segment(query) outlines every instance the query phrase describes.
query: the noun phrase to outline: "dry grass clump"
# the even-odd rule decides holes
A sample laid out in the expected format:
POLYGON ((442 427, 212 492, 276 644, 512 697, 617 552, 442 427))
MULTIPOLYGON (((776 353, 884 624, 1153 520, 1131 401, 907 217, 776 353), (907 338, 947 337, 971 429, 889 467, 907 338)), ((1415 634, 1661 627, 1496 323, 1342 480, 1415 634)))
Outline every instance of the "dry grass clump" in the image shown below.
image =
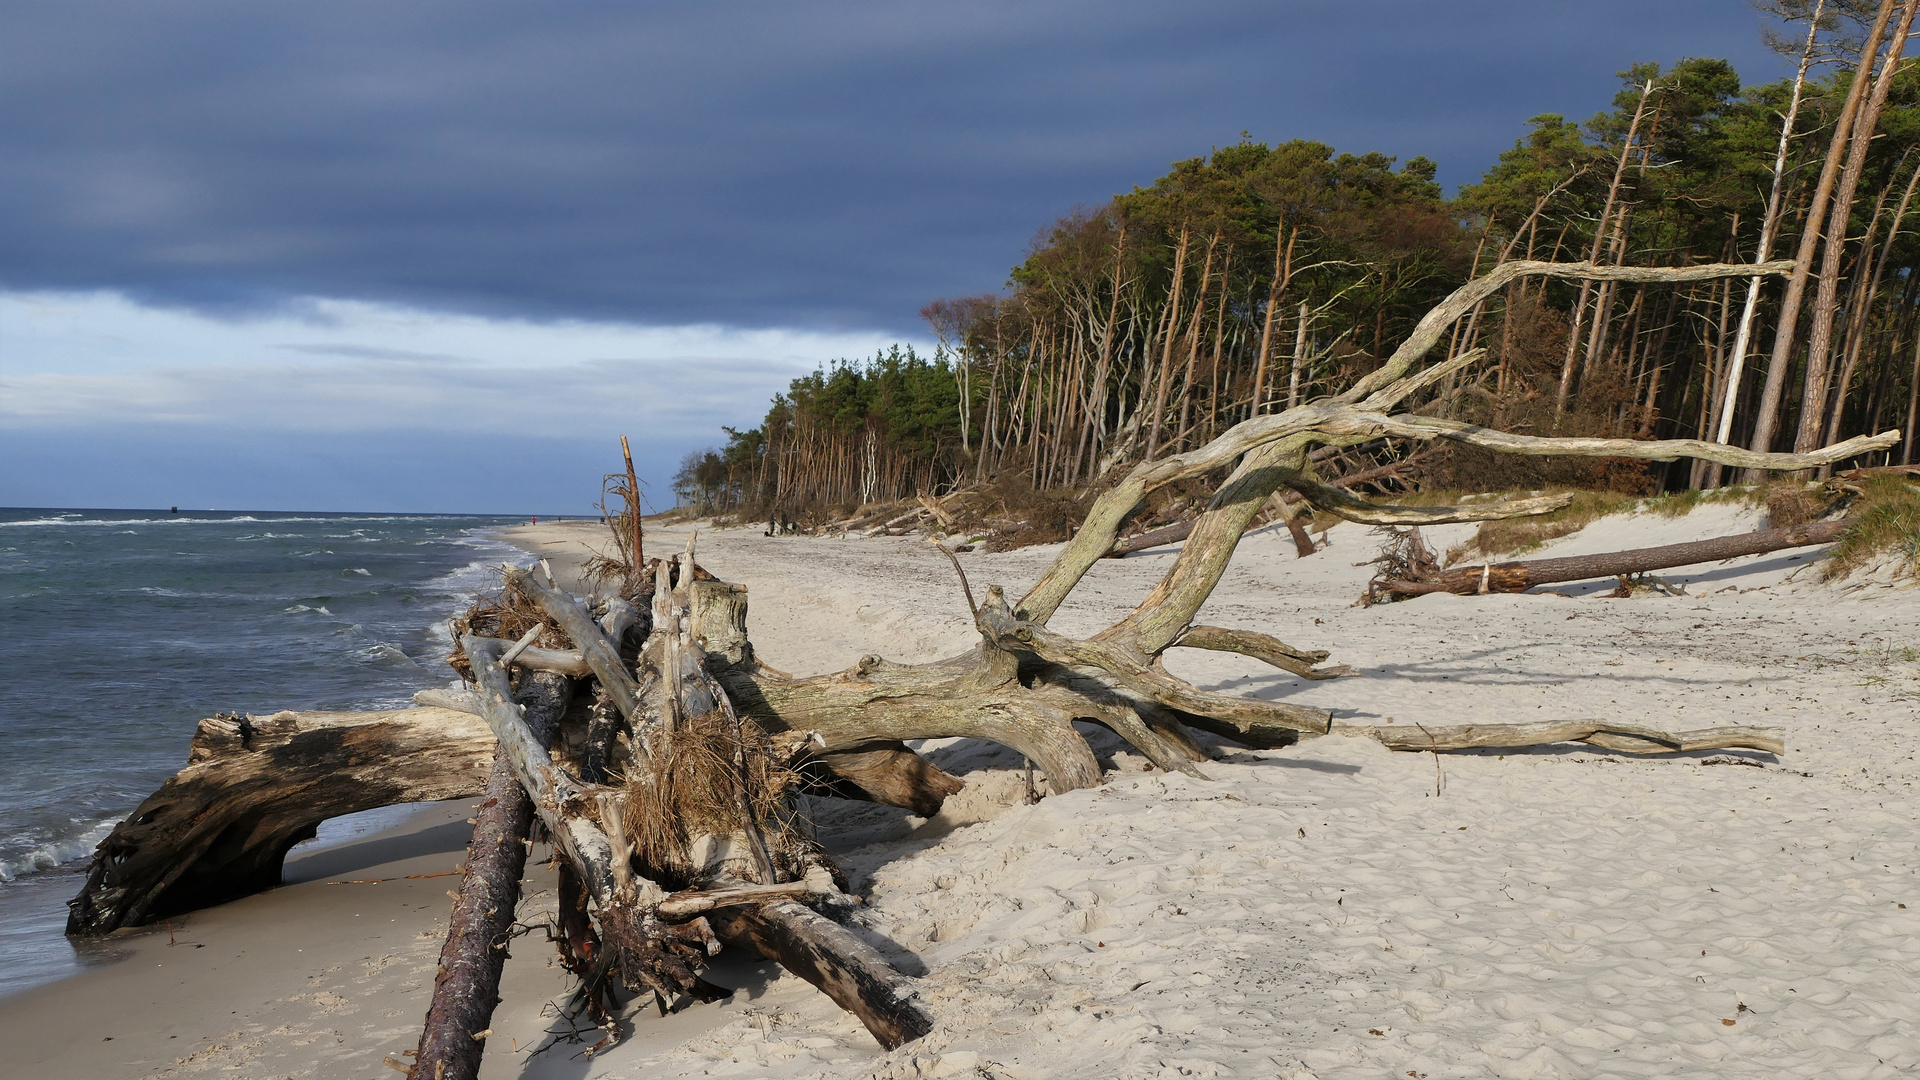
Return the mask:
POLYGON ((1083 517, 1090 500, 1064 491, 1041 491, 1034 488, 1024 472, 1002 473, 968 500, 965 510, 957 516, 963 525, 977 527, 990 534, 985 546, 987 551, 1003 551, 1035 544, 1052 543, 1069 539, 1083 517))
POLYGON ((1920 572, 1920 485, 1900 477, 1885 476, 1869 479, 1861 485, 1861 492, 1847 517, 1848 526, 1830 553, 1823 570, 1822 581, 1839 580, 1885 556, 1891 555, 1900 559, 1895 575, 1912 577, 1920 572))
POLYGON ((1837 491, 1821 485, 1786 480, 1776 482, 1757 492, 1763 499, 1767 512, 1768 528, 1786 528, 1804 524, 1822 517, 1836 505, 1837 491))
POLYGON ((805 874, 803 860, 811 848, 805 823, 794 819, 788 792, 798 783, 798 775, 785 764, 786 756, 756 724, 737 722, 718 710, 682 721, 672 732, 656 731, 649 741, 653 757, 646 771, 628 776, 623 824, 648 875, 671 889, 693 884, 702 868, 691 864, 692 846, 700 836, 742 837, 750 826, 765 836, 775 871, 789 881, 805 874))

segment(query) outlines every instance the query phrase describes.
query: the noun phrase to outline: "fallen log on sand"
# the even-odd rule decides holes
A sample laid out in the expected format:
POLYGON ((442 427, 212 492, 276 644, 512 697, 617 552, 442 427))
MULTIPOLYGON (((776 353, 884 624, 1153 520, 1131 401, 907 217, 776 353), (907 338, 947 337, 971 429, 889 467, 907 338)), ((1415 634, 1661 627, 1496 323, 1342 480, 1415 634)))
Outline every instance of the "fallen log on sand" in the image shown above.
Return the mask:
POLYGON ((1582 742, 1615 751, 1638 754, 1662 754, 1736 748, 1751 749, 1778 755, 1786 751, 1779 729, 1735 726, 1680 732, 1594 720, 1504 724, 1440 726, 1394 726, 1335 724, 1331 734, 1370 737, 1392 749, 1406 751, 1428 751, 1485 748, 1517 748, 1563 742, 1582 742))
POLYGON ((1412 578, 1377 579, 1369 585, 1369 598, 1403 597, 1442 592, 1463 595, 1524 592, 1532 586, 1590 579, 1623 576, 1833 542, 1847 528, 1845 519, 1772 529, 1712 539, 1592 555, 1462 566, 1412 578))
POLYGON ((67 933, 94 936, 279 886, 286 853, 330 818, 393 804, 473 797, 481 792, 493 757, 495 740, 484 724, 464 712, 425 708, 390 712, 283 712, 265 716, 220 716, 201 721, 193 739, 188 766, 142 803, 99 844, 81 891, 70 903, 67 933))

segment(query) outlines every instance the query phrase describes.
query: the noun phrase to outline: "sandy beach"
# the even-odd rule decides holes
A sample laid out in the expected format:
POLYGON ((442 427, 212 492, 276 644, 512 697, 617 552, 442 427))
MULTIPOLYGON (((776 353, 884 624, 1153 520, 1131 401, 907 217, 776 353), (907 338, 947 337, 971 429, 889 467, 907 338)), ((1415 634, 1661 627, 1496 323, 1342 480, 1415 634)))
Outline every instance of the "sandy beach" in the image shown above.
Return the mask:
MULTIPOLYGON (((970 783, 933 822, 884 808, 816 801, 824 836, 870 899, 859 928, 920 980, 936 1031, 890 1055, 810 987, 760 963, 723 965, 715 981, 742 988, 730 1001, 660 1017, 636 1010, 628 1040, 591 1060, 566 1043, 534 1057, 564 985, 538 930, 516 946, 488 1050, 487 1077, 1012 1077, 1882 1077, 1920 1068, 1920 831, 1916 831, 1920 696, 1914 592, 1871 574, 1837 586, 1817 585, 1805 550, 1664 574, 1688 593, 1607 598, 1608 581, 1554 595, 1441 596, 1356 608, 1378 541, 1362 526, 1338 525, 1321 553, 1300 560, 1283 531, 1249 534, 1205 612, 1207 622, 1262 630, 1360 669, 1361 677, 1309 684, 1234 656, 1175 651, 1168 666, 1203 687, 1321 705, 1349 723, 1441 724, 1597 717, 1683 728, 1755 722, 1785 729, 1788 753, 1713 752, 1644 759, 1573 745, 1506 753, 1394 754, 1369 739, 1326 737, 1260 753, 1220 744, 1203 780, 1159 773, 1105 741, 1106 785, 1022 805, 1010 755, 975 745, 939 745, 932 755, 970 783)), ((416 1038, 453 877, 461 853, 465 807, 442 805, 378 836, 290 863, 287 887, 119 938, 123 961, 0 1002, 10 1070, 44 1077, 374 1077, 416 1038)), ((875 652, 907 662, 963 650, 973 638, 952 568, 919 538, 767 538, 754 529, 701 530, 700 563, 750 590, 752 639, 768 664, 801 674, 837 669, 875 652)), ((1557 556, 1722 535, 1758 525, 1759 512, 1709 504, 1682 518, 1610 518, 1544 549, 1557 556)), ((1099 564, 1052 623, 1071 634, 1094 631, 1131 606, 1172 562, 1171 548, 1099 564)), ((599 526, 571 523, 513 529, 507 538, 569 572, 599 526)), ((960 556, 975 585, 1026 586, 1056 549, 960 556)), ((550 896, 534 871, 521 919, 537 925, 550 896)), ((1470 525, 1429 530, 1438 547, 1464 540, 1470 525)), ((678 550, 687 530, 661 528, 647 542, 678 550)))

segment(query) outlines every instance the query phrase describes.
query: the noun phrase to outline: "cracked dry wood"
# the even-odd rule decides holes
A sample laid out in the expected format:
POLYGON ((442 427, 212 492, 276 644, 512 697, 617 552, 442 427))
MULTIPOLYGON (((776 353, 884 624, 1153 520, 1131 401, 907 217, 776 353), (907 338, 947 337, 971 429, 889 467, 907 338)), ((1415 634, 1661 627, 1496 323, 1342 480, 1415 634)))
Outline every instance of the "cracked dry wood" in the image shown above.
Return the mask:
POLYGON ((328 818, 398 803, 473 797, 483 789, 496 741, 483 723, 465 713, 436 708, 373 712, 282 712, 269 715, 202 719, 193 738, 188 765, 133 810, 96 848, 80 893, 69 902, 68 935, 97 936, 179 912, 217 904, 280 884, 285 854, 328 818))

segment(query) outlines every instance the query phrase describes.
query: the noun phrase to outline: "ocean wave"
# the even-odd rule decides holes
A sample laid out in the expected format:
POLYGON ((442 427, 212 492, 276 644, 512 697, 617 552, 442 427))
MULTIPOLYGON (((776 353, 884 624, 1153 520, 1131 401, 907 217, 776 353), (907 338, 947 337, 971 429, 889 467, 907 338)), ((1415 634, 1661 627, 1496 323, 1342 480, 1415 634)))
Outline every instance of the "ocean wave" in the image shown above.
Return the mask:
POLYGON ((108 835, 121 818, 117 816, 94 821, 76 823, 79 829, 74 835, 53 839, 11 858, 0 858, 0 882, 11 882, 22 876, 45 872, 90 855, 102 839, 108 835))
POLYGON ((276 516, 263 518, 244 513, 227 517, 169 516, 150 518, 86 517, 72 514, 0 522, 0 527, 39 527, 54 526, 123 527, 131 525, 214 525, 260 523, 270 524, 323 522, 337 524, 360 523, 431 522, 445 519, 436 515, 345 516, 339 515, 311 516, 276 516))
POLYGON ((465 599, 484 589, 493 587, 497 582, 501 558, 475 560, 421 583, 418 587, 425 593, 465 599))
POLYGON ((367 647, 362 655, 368 661, 392 665, 404 665, 425 670, 423 666, 398 645, 384 641, 378 641, 367 647))
POLYGON ((296 604, 282 609, 285 613, 298 613, 313 612, 329 616, 334 615, 325 605, 316 605, 296 604))

